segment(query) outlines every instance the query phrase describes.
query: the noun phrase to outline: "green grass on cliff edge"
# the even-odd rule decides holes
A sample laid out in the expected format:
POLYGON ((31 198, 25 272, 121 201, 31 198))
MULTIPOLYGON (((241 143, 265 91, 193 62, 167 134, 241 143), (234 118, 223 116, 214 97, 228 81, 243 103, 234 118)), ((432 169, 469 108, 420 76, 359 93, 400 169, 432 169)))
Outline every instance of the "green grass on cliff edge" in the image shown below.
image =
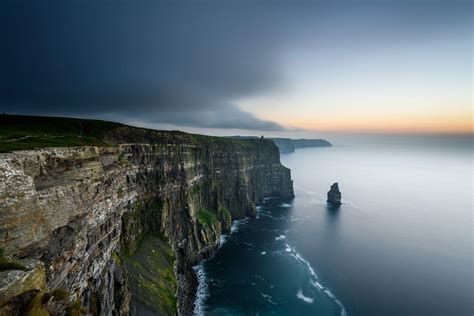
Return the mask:
POLYGON ((264 144, 272 144, 271 140, 249 139, 237 139, 193 134, 177 131, 163 131, 134 127, 119 123, 99 120, 54 117, 32 116, 0 114, 0 152, 5 152, 50 147, 100 146, 113 146, 119 143, 138 143, 165 144, 169 143, 208 146, 216 146, 223 149, 227 148, 232 149, 238 148, 247 149, 258 148, 264 144))
POLYGON ((48 147, 64 147, 93 145, 102 146, 107 145, 103 139, 106 132, 114 128, 122 126, 122 124, 96 120, 89 120, 69 118, 12 115, 0 114, 0 151, 5 152, 17 150, 30 149, 48 147))

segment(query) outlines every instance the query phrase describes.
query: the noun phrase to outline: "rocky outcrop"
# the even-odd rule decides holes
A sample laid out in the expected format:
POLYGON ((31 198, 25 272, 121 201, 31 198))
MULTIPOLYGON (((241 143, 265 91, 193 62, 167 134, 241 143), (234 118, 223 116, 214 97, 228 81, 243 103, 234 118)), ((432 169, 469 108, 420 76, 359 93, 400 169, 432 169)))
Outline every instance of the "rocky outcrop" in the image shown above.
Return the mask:
POLYGON ((341 204, 341 200, 342 196, 340 190, 339 192, 339 188, 338 183, 333 183, 335 184, 331 185, 330 191, 327 194, 327 202, 328 202, 335 206, 340 206, 341 204))
MULTIPOLYGON (((179 311, 184 314, 190 310, 190 267, 212 254, 218 245, 222 231, 230 229, 230 220, 256 215, 256 203, 269 196, 294 197, 290 171, 280 164, 278 148, 269 139, 234 140, 172 132, 160 132, 123 126, 106 135, 107 147, 86 146, 36 149, 0 154, 0 248, 4 249, 5 256, 20 262, 37 262, 28 266, 26 271, 7 270, 1 273, 19 283, 17 274, 45 275, 43 279, 21 292, 1 296, 0 311, 15 308, 41 308, 47 311, 73 309, 101 315, 125 314, 131 311, 131 305, 144 310, 174 312, 177 303, 168 293, 175 291, 176 281, 159 282, 160 278, 170 278, 169 273, 158 272, 143 278, 130 277, 130 273, 153 273, 153 264, 142 263, 132 266, 137 258, 149 258, 143 254, 143 249, 151 249, 157 252, 153 262, 161 262, 168 272, 171 264, 178 279, 177 294, 179 311), (144 291, 150 299, 136 298, 129 288, 144 287, 144 291), (134 299, 139 301, 162 306, 145 306, 135 303, 134 299), (151 283, 136 284, 141 280, 156 280, 151 283), (30 296, 24 298, 26 291, 30 296)), ((1 285, 11 289, 13 283, 1 285)))

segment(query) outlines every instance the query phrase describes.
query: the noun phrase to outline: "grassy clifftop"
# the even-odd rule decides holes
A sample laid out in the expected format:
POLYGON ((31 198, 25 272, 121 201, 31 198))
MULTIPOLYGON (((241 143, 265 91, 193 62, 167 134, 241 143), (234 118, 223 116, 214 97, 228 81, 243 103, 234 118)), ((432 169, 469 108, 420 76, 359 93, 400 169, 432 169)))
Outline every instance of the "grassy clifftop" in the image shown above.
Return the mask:
POLYGON ((52 117, 12 115, 0 114, 0 152, 6 152, 38 148, 53 147, 96 146, 111 146, 126 143, 175 144, 196 145, 252 149, 263 146, 275 146, 271 140, 252 139, 233 139, 184 133, 179 131, 161 131, 150 129, 134 127, 119 123, 98 120, 52 117))

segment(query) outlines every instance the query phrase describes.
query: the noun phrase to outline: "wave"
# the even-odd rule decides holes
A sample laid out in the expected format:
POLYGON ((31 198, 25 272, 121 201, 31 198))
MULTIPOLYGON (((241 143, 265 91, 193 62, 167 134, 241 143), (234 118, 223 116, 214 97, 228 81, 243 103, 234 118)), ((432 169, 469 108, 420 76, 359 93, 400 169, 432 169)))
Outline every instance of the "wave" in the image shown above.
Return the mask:
POLYGON ((248 220, 248 218, 242 218, 244 219, 235 220, 232 222, 231 229, 231 234, 238 231, 242 225, 246 223, 248 220))
POLYGON ((220 236, 219 247, 220 247, 227 242, 228 238, 228 234, 223 234, 220 236))
POLYGON ((285 208, 291 207, 291 204, 286 203, 282 203, 278 205, 278 207, 285 208))
POLYGON ((262 213, 259 213, 257 218, 261 217, 259 216, 267 217, 272 219, 276 219, 276 218, 268 213, 264 212, 260 212, 262 213))
POLYGON ((227 242, 231 234, 237 232, 243 224, 244 225, 248 220, 248 218, 242 218, 244 219, 234 220, 232 222, 230 232, 229 234, 223 234, 220 236, 220 240, 219 247, 220 247, 227 242))
POLYGON ((204 308, 204 302, 208 295, 208 291, 206 277, 203 265, 203 263, 200 263, 200 264, 193 267, 193 269, 197 277, 198 282, 198 286, 196 292, 196 298, 194 303, 194 307, 193 311, 195 315, 204 315, 203 306, 204 308))
MULTIPOLYGON (((341 309, 341 316, 346 316, 347 314, 345 308, 341 302, 329 289, 325 287, 319 282, 319 278, 311 266, 309 262, 302 257, 297 250, 293 248, 286 243, 286 252, 287 252, 300 263, 306 266, 310 274, 310 283, 316 288, 334 301, 341 309)), ((297 297, 306 301, 305 298, 309 298, 304 296, 301 289, 297 292, 297 297)))
POLYGON ((275 240, 277 240, 277 241, 286 239, 286 236, 284 235, 280 235, 276 237, 275 236, 275 240))
POLYGON ((265 197, 264 199, 263 197, 263 201, 267 201, 268 200, 278 198, 276 197, 265 197))
POLYGON ((303 294, 302 289, 299 289, 296 295, 297 297, 298 298, 306 302, 307 303, 311 303, 309 304, 313 303, 314 299, 315 298, 308 297, 303 294))
POLYGON ((268 294, 264 293, 260 293, 262 297, 266 299, 266 301, 274 305, 277 305, 277 303, 273 301, 272 300, 272 296, 271 296, 268 294))

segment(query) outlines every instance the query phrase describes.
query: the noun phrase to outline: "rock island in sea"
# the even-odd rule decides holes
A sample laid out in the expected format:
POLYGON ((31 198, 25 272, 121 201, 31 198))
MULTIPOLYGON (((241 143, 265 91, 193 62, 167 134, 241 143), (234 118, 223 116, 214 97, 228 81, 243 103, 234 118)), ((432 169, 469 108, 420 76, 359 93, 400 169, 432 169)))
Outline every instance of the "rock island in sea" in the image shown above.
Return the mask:
POLYGON ((331 186, 330 190, 327 194, 327 202, 328 202, 334 206, 340 206, 341 204, 342 195, 339 189, 338 183, 337 182, 332 185, 331 186))

